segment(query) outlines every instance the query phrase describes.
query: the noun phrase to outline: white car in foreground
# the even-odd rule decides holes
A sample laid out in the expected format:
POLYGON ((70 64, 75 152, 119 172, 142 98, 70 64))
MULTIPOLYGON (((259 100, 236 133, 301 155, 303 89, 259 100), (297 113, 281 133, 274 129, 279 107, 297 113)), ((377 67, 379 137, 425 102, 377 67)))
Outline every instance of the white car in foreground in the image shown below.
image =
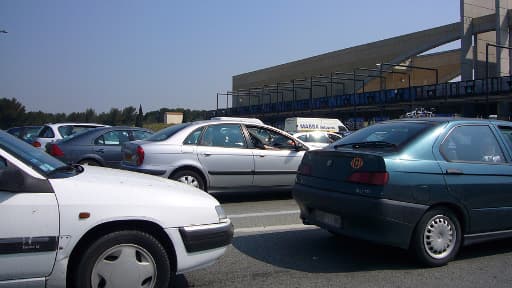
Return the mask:
POLYGON ((233 236, 233 227, 216 199, 204 192, 185 184, 154 176, 92 166, 69 166, 7 133, 0 130, 0 287, 142 287, 168 287, 172 285, 175 275, 214 263, 225 251, 233 236))

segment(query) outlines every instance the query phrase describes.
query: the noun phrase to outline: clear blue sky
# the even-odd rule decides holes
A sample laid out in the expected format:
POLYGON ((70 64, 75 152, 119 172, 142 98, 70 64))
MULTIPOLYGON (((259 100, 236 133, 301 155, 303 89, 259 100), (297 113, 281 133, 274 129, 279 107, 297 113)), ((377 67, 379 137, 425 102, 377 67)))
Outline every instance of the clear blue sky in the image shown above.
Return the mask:
POLYGON ((70 0, 0 0, 0 30, 7 30, 8 34, 0 33, 0 98, 17 98, 29 111, 60 112, 82 112, 92 107, 97 113, 142 104, 144 112, 165 108, 216 109, 216 93, 231 90, 232 76, 329 52, 460 21, 460 0, 361 0, 357 1, 341 0, 169 0, 165 1, 99 0, 76 1, 70 0))

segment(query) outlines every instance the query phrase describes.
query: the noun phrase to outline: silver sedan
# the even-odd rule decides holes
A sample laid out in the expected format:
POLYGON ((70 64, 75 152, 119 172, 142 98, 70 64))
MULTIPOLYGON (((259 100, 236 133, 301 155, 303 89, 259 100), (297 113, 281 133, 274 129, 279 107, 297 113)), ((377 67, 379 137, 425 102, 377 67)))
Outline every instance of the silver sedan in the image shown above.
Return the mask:
POLYGON ((126 143, 122 147, 123 155, 122 169, 146 173, 180 181, 209 192, 231 191, 286 190, 290 191, 294 183, 297 170, 305 151, 310 149, 306 144, 283 131, 267 125, 261 124, 256 121, 218 120, 206 120, 171 126, 156 133, 145 140, 126 143))

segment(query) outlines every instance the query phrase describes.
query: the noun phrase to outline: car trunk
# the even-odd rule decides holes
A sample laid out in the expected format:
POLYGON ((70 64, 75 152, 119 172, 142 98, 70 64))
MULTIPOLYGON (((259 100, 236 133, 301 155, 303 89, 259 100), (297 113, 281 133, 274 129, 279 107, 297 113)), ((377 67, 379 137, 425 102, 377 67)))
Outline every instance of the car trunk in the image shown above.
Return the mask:
POLYGON ((344 193, 362 195, 370 197, 381 197, 384 186, 388 180, 388 175, 386 171, 386 166, 381 151, 361 150, 350 149, 336 150, 331 149, 329 150, 323 150, 309 151, 304 157, 300 166, 297 181, 298 184, 304 185, 335 193, 344 193))

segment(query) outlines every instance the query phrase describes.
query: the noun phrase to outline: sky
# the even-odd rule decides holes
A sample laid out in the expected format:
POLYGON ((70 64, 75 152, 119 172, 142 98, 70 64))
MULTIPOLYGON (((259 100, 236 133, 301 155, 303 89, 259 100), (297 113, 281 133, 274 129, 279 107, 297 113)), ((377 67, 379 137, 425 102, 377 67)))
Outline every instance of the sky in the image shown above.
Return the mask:
POLYGON ((143 0, 0 0, 0 29, 9 33, 0 33, 0 98, 15 98, 24 105, 27 111, 41 111, 51 113, 83 112, 90 107, 98 113, 107 112, 112 108, 138 107, 142 105, 144 112, 167 108, 182 108, 196 110, 215 110, 217 105, 216 94, 232 90, 232 76, 363 44, 460 21, 460 0, 360 0, 356 1, 342 0, 143 0))

